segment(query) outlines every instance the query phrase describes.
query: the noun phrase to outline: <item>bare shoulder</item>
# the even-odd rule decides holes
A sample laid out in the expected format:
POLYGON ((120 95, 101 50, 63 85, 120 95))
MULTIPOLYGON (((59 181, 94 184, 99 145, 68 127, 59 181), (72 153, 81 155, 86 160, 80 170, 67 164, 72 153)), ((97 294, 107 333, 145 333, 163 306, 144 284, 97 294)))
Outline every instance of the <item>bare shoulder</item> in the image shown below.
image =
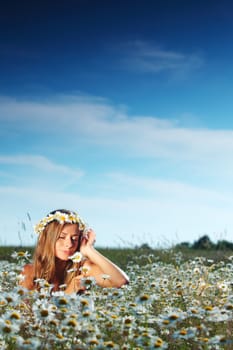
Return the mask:
POLYGON ((31 264, 28 264, 24 265, 22 273, 25 274, 32 274, 33 272, 33 265, 31 264))
POLYGON ((34 280, 34 269, 32 264, 26 264, 23 268, 22 272, 21 273, 23 276, 23 278, 19 285, 21 285, 26 288, 29 289, 33 289, 34 287, 33 278, 34 280))

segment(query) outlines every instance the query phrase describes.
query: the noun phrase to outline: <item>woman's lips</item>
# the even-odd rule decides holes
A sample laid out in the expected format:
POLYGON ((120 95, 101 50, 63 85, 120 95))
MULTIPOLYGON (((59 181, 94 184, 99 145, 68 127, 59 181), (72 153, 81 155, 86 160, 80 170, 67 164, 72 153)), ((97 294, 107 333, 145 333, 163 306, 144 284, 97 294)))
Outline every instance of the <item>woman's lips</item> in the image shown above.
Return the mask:
POLYGON ((72 255, 72 252, 68 250, 64 250, 66 251, 63 251, 63 253, 68 255, 72 255))

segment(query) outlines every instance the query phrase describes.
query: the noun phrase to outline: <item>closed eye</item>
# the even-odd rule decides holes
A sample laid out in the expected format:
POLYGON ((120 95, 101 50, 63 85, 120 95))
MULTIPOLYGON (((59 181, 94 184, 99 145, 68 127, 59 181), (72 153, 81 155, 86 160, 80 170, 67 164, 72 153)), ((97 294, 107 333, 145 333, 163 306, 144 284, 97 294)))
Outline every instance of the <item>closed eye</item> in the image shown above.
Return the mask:
MULTIPOLYGON (((72 236, 70 236, 70 239, 74 242, 78 242, 80 236, 76 234, 72 236)), ((68 235, 66 235, 62 233, 58 238, 59 239, 65 240, 67 236, 68 235)))

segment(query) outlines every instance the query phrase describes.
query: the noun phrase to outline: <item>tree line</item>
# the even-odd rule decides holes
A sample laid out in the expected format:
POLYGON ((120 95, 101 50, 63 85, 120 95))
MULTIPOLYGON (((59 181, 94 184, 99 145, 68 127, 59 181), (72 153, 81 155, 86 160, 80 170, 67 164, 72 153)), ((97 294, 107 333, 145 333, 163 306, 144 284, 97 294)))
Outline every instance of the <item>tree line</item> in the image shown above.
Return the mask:
POLYGON ((201 237, 192 244, 188 242, 182 242, 175 246, 178 248, 185 248, 196 249, 215 250, 233 250, 233 242, 232 242, 225 240, 218 240, 216 243, 212 242, 208 235, 205 235, 201 237))

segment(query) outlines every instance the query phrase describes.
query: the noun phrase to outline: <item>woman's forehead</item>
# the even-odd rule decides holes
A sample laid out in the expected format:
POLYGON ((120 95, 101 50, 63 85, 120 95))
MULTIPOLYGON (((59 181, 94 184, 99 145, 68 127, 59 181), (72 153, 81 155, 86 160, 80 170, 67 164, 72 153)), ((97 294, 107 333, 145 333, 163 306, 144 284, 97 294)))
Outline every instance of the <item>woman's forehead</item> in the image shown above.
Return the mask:
POLYGON ((68 223, 64 225, 61 232, 65 234, 78 234, 80 233, 79 228, 77 224, 70 224, 68 223))

